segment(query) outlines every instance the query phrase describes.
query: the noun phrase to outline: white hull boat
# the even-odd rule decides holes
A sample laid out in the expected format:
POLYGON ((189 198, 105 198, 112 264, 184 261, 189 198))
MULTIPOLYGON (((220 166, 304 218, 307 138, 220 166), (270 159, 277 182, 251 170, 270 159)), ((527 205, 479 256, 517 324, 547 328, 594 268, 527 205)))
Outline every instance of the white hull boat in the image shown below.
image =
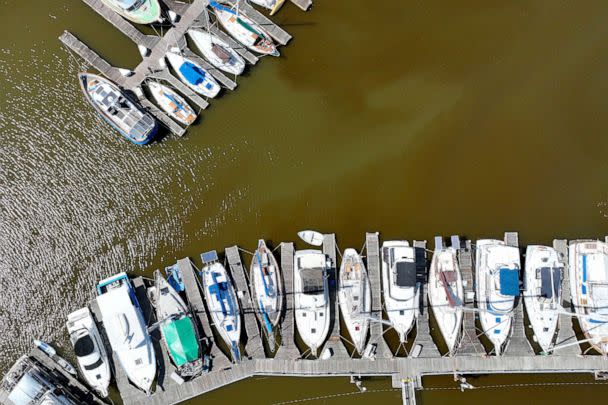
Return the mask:
POLYGON ((326 255, 318 250, 301 250, 294 253, 294 297, 295 319, 298 332, 304 343, 309 347, 312 354, 317 357, 329 332, 330 320, 330 304, 328 283, 327 279, 328 265, 326 255))
POLYGON ((279 53, 268 32, 258 24, 242 13, 211 0, 210 4, 214 11, 220 23, 233 38, 251 50, 258 53, 275 56, 279 56, 279 53))
POLYGON ((382 246, 382 274, 384 305, 390 322, 399 336, 400 343, 405 343, 419 313, 420 295, 420 285, 416 281, 416 273, 415 250, 407 241, 385 241, 382 246))
POLYGON ((360 256, 355 250, 349 248, 344 251, 339 276, 338 296, 341 312, 352 342, 359 353, 362 354, 365 348, 371 315, 371 288, 366 269, 360 256))
POLYGON ((463 309, 464 291, 461 273, 458 262, 456 249, 450 247, 446 247, 435 251, 431 263, 428 282, 428 292, 429 302, 442 335, 446 344, 447 344, 450 355, 454 354, 458 342, 460 338, 462 329, 463 309))
POLYGON ((180 377, 185 378, 193 378, 201 373, 203 367, 202 352, 199 342, 199 337, 191 314, 187 306, 178 293, 161 274, 157 269, 154 274, 155 285, 149 289, 150 300, 154 307, 164 346, 180 377))
POLYGON ((481 326, 483 331, 494 347, 494 351, 497 356, 501 355, 511 329, 515 297, 519 295, 519 281, 520 257, 518 248, 506 245, 502 240, 486 240, 476 241, 476 258, 475 262, 476 272, 476 296, 481 326))
POLYGON ((557 330, 561 299, 561 281, 563 266, 559 261, 557 253, 554 249, 546 246, 531 245, 527 247, 525 259, 524 289, 523 298, 527 313, 537 341, 543 351, 547 354, 553 346, 555 334, 557 330))
POLYGON ((156 372, 156 359, 154 350, 144 317, 136 297, 134 289, 127 275, 123 272, 99 282, 97 286, 97 302, 105 329, 110 345, 118 360, 119 365, 123 368, 129 380, 137 387, 149 395, 156 372))
POLYGON ((270 10, 270 14, 271 16, 275 14, 281 7, 284 4, 285 0, 249 0, 252 2, 269 10, 270 10))
POLYGON ((321 246, 323 243, 323 234, 319 232, 310 230, 304 230, 306 231, 302 231, 298 232, 298 235, 301 240, 311 245, 316 246, 321 246))
POLYGON ((111 371, 108 356, 101 336, 94 320, 88 308, 86 307, 69 314, 67 320, 67 328, 72 345, 77 358, 79 367, 82 374, 90 387, 102 397, 108 397, 108 389, 111 378, 111 371))
POLYGON ((166 86, 154 81, 149 81, 148 86, 153 97, 156 102, 168 115, 184 125, 191 125, 196 120, 197 116, 195 112, 181 96, 175 91, 166 86))
POLYGON ((265 330, 268 337, 271 348, 275 347, 275 333, 278 327, 281 314, 283 299, 283 289, 279 266, 272 252, 268 250, 264 240, 259 240, 257 249, 254 254, 251 264, 250 271, 250 276, 253 298, 257 304, 260 322, 265 330))
POLYGON ((244 70, 245 66, 245 62, 243 58, 225 42, 215 35, 208 32, 198 30, 190 29, 188 34, 198 49, 202 54, 211 64, 225 72, 240 76, 244 70))
POLYGON ((595 350, 604 355, 608 355, 608 244, 598 241, 576 241, 569 244, 569 271, 572 302, 579 321, 580 326, 586 338, 595 350))
POLYGON ((234 362, 239 362, 241 357, 240 350, 240 346, 241 324, 239 303, 232 283, 224 266, 219 262, 215 251, 202 253, 203 268, 201 272, 202 283, 206 301, 210 312, 212 320, 220 335, 230 350, 234 362))
POLYGON ((56 362, 58 364, 66 371, 74 376, 77 376, 77 372, 73 365, 63 358, 58 355, 53 347, 47 343, 37 339, 35 339, 34 342, 35 346, 56 362))
POLYGON ((211 75, 209 72, 193 61, 180 55, 170 52, 165 55, 167 59, 181 81, 196 92, 204 96, 212 98, 218 95, 220 90, 220 86, 211 75))

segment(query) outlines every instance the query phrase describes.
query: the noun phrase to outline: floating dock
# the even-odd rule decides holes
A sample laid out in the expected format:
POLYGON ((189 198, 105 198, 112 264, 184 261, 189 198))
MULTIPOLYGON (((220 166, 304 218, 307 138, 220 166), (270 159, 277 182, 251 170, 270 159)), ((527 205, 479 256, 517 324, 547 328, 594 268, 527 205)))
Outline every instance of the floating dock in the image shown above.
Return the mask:
MULTIPOLYGON (((119 15, 100 0, 81 0, 133 42, 139 50, 143 59, 132 71, 113 66, 67 30, 58 38, 66 47, 81 57, 89 65, 127 91, 133 93, 143 108, 149 112, 172 133, 181 136, 185 134, 186 130, 147 98, 141 88, 146 80, 153 79, 164 81, 190 100, 200 110, 207 108, 209 104, 207 100, 197 94, 172 75, 164 61, 164 57, 167 52, 177 48, 182 54, 198 63, 227 90, 235 90, 237 86, 236 79, 219 70, 188 48, 185 34, 191 28, 205 28, 217 35, 226 42, 250 64, 255 64, 260 58, 238 43, 218 27, 217 23, 210 19, 209 0, 193 0, 190 4, 171 0, 165 2, 169 10, 178 16, 163 36, 149 35, 143 34, 136 26, 119 15)), ((281 45, 285 45, 292 39, 291 35, 275 24, 263 14, 244 0, 226 0, 260 25, 281 45)), ((300 8, 307 10, 312 4, 310 0, 291 0, 300 8)))

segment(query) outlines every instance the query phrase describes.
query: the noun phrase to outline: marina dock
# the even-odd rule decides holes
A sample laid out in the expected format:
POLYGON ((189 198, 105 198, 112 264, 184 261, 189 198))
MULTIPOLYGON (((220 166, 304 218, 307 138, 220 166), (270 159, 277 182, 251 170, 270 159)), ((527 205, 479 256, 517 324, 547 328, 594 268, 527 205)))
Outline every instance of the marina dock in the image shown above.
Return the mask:
MULTIPOLYGON (((85 62, 122 88, 133 93, 143 108, 149 112, 173 134, 181 136, 187 132, 184 128, 147 98, 142 89, 142 84, 151 79, 164 81, 188 99, 200 110, 207 109, 209 102, 189 88, 171 73, 164 61, 164 57, 167 51, 177 51, 200 65, 224 88, 231 91, 235 90, 237 86, 236 78, 230 77, 188 48, 185 33, 192 28, 204 28, 217 35, 236 51, 250 64, 255 64, 260 58, 238 43, 222 30, 210 17, 209 0, 194 0, 190 3, 183 3, 172 0, 165 2, 170 11, 178 16, 162 36, 144 34, 136 26, 119 15, 100 0, 81 0, 133 42, 137 47, 142 56, 142 60, 133 70, 123 69, 113 66, 97 53, 81 41, 72 33, 66 31, 58 38, 67 48, 81 57, 85 62)), ((281 45, 286 45, 293 37, 244 0, 230 0, 229 3, 260 25, 281 45)), ((291 0, 300 8, 307 10, 312 4, 310 0, 291 0)))

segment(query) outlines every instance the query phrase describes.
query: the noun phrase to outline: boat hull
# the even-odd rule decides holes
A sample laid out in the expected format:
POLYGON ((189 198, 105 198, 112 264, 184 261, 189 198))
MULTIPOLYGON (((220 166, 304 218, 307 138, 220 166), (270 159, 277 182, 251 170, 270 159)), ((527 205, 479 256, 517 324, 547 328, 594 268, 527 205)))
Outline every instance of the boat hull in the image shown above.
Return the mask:
POLYGON ((220 86, 210 74, 203 68, 192 60, 170 52, 165 55, 166 56, 170 64, 182 82, 199 94, 208 97, 213 98, 217 96, 220 90, 220 86), (186 76, 182 71, 186 65, 188 67, 190 72, 195 72, 195 76, 186 76))
POLYGON ((102 0, 103 3, 110 8, 123 17, 138 24, 149 24, 161 21, 161 8, 158 0, 144 0, 142 5, 136 10, 131 12, 125 10, 117 4, 115 0, 102 0))
POLYGON ((197 116, 195 112, 181 96, 166 86, 156 82, 148 82, 148 86, 153 97, 159 106, 171 117, 184 125, 191 125, 196 120, 197 116))
POLYGON ((225 42, 215 35, 208 32, 190 29, 188 34, 198 49, 207 60, 216 67, 230 74, 239 75, 243 73, 245 66, 245 60, 225 42))

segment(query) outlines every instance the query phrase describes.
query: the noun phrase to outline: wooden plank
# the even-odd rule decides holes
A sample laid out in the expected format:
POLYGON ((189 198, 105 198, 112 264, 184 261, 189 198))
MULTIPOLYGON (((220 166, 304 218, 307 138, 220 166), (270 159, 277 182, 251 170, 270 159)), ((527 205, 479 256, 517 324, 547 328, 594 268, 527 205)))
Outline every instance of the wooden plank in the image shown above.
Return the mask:
MULTIPOLYGON (((562 291, 562 305, 565 310, 572 311, 571 294, 569 276, 569 259, 568 244, 567 240, 562 240, 554 239, 553 246, 557 253, 559 259, 563 266, 561 287, 562 291)), ((573 318, 564 314, 560 314, 558 322, 558 335, 556 339, 556 346, 569 344, 574 342, 577 338, 574 331, 573 324, 573 318)), ((558 350, 553 355, 574 355, 582 353, 580 345, 571 345, 558 350)))
POLYGON ((372 321, 370 327, 370 343, 376 344, 376 357, 382 357, 391 356, 391 352, 383 336, 383 325, 380 321, 383 315, 382 310, 382 301, 381 296, 382 292, 381 281, 381 272, 379 252, 379 235, 376 231, 375 233, 366 233, 366 254, 367 270, 371 285, 372 303, 372 318, 379 320, 377 321, 372 321))
POLYGON ((300 357, 300 354, 295 343, 295 329, 294 306, 293 276, 294 266, 294 245, 290 242, 283 242, 281 245, 281 267, 284 284, 285 302, 285 313, 281 325, 281 344, 275 357, 279 359, 295 359, 300 357))
POLYGON ((413 245, 416 250, 416 264, 418 277, 420 278, 420 301, 419 305, 420 310, 416 320, 417 330, 415 343, 422 345, 422 350, 419 357, 439 357, 440 354, 435 343, 430 335, 429 316, 429 308, 427 292, 427 260, 426 249, 427 241, 413 241, 413 245))
MULTIPOLYGON (((344 357, 349 357, 345 348, 341 341, 340 328, 340 320, 339 315, 340 311, 337 297, 338 281, 338 274, 339 268, 336 256, 336 245, 335 234, 325 234, 323 241, 323 253, 330 259, 332 267, 329 271, 329 275, 328 279, 330 300, 330 311, 332 318, 332 327, 327 345, 333 352, 334 356, 339 358, 344 357)), ((322 348, 319 348, 319 353, 322 353, 322 348)))

